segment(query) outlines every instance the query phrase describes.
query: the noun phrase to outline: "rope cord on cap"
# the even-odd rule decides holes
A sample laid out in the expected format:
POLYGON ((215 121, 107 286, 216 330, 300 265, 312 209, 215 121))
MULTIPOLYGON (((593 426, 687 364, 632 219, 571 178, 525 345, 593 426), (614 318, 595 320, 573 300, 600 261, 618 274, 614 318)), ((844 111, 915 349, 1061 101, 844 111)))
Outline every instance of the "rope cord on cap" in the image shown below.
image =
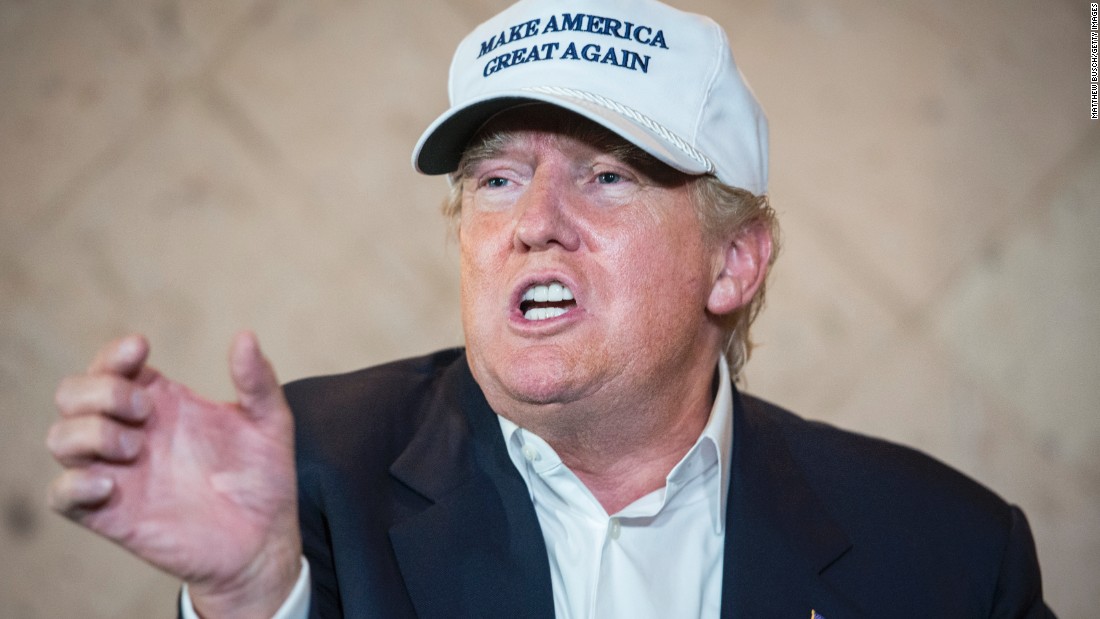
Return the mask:
POLYGON ((527 87, 522 90, 583 100, 596 104, 633 120, 658 135, 666 141, 676 147, 706 168, 707 173, 714 173, 715 165, 703 154, 659 123, 644 115, 632 109, 610 99, 589 92, 562 87, 548 86, 527 87))

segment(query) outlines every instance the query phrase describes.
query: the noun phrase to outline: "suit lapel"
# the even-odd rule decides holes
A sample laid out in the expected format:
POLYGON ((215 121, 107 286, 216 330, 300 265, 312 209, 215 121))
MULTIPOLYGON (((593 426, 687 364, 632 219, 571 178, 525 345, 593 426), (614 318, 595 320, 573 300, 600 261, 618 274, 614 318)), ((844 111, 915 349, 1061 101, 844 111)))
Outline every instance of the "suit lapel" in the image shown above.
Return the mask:
POLYGON ((808 616, 813 609, 825 617, 864 616, 851 601, 830 586, 824 575, 827 569, 847 553, 851 545, 843 531, 834 522, 807 481, 775 416, 766 414, 758 401, 745 399, 734 393, 734 442, 728 506, 723 581, 722 618, 808 616))
POLYGON ((430 417, 391 468, 393 476, 432 502, 428 508, 394 526, 389 533, 399 566, 419 617, 494 616, 554 617, 549 563, 539 524, 525 485, 509 459, 497 420, 463 360, 448 368, 431 408, 430 417))

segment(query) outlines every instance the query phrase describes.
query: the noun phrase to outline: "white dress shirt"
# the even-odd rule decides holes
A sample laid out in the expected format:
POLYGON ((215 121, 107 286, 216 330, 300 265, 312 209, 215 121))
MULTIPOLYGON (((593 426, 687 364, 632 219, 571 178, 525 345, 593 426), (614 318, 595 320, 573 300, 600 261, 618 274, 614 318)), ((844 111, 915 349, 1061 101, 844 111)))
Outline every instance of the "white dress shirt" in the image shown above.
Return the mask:
POLYGON ((526 483, 543 533, 549 557, 556 616, 560 619, 589 619, 695 617, 719 617, 721 601, 725 514, 732 435, 732 394, 727 363, 721 359, 719 389, 706 426, 694 445, 666 477, 666 486, 640 498, 615 514, 607 514, 598 501, 544 440, 504 418, 498 418, 513 462, 526 483))
MULTIPOLYGON (((615 514, 607 514, 597 500, 543 439, 502 417, 498 418, 511 459, 528 487, 548 550, 556 617, 560 619, 634 619, 680 617, 719 617, 721 604, 726 505, 732 437, 732 392, 726 359, 719 358, 719 388, 707 423, 698 440, 666 477, 666 486, 642 497, 615 514)), ((273 619, 307 619, 310 599, 309 565, 303 556, 303 569, 296 585, 273 619)), ((184 586, 182 605, 184 619, 198 619, 184 586)))

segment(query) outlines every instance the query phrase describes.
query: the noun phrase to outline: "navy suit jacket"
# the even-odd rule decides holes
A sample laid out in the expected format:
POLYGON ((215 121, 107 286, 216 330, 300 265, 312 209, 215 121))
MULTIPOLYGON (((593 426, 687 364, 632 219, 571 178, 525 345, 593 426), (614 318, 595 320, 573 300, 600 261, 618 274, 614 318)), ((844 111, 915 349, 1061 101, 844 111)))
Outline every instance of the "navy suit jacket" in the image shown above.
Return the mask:
MULTIPOLYGON (((510 460, 497 420, 472 376, 461 348, 343 375, 308 379, 288 384, 286 392, 295 415, 302 534, 313 577, 311 616, 365 618, 554 617, 547 551, 526 486, 510 460)), ((914 450, 807 421, 763 401, 734 392, 734 430, 723 575, 722 618, 808 617, 812 608, 827 619, 876 618, 1047 617, 1031 533, 1022 513, 967 477, 914 450)))

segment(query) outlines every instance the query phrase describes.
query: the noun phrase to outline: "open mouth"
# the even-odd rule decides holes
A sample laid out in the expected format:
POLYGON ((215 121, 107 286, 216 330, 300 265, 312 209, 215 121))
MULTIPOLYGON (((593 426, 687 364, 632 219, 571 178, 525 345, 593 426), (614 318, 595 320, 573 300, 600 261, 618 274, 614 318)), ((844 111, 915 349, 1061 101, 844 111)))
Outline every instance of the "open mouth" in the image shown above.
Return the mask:
POLYGON ((572 291, 560 282, 555 281, 548 284, 541 284, 530 286, 524 293, 519 308, 525 319, 531 321, 541 321, 561 316, 577 306, 572 291))

